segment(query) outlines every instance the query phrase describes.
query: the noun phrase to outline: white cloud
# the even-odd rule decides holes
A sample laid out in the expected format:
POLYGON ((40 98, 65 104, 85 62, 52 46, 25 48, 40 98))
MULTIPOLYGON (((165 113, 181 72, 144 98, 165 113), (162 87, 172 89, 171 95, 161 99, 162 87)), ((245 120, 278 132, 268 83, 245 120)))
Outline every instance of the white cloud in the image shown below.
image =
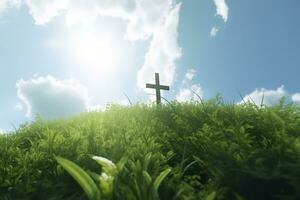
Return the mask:
POLYGON ((21 103, 19 103, 15 105, 15 110, 19 111, 23 110, 23 107, 21 103))
POLYGON ((228 17, 228 13, 229 9, 227 5, 225 0, 214 0, 214 1, 216 8, 216 14, 222 17, 225 23, 226 21, 227 23, 228 17))
POLYGON ((177 94, 176 99, 179 102, 184 102, 189 101, 193 99, 194 99, 194 100, 198 98, 197 94, 198 95, 202 98, 203 96, 203 91, 200 85, 196 84, 194 85, 193 85, 189 88, 184 88, 180 89, 179 94, 177 94))
POLYGON ((179 15, 181 4, 177 4, 170 12, 162 24, 157 28, 155 32, 145 59, 144 65, 142 67, 138 72, 137 83, 140 88, 145 88, 145 82, 153 82, 153 77, 155 72, 159 72, 163 84, 171 85, 175 76, 176 62, 181 56, 182 54, 177 40, 178 36, 178 29, 179 15))
POLYGON ((99 16, 119 18, 126 23, 126 32, 125 37, 130 40, 136 40, 147 39, 151 37, 161 23, 161 22, 168 14, 174 3, 174 0, 99 0, 90 0, 86 1, 78 0, 0 0, 0 10, 8 7, 24 5, 29 8, 29 12, 34 20, 36 25, 45 25, 51 22, 56 17, 61 16, 64 18, 66 25, 71 26, 77 23, 82 23, 93 24, 99 16))
POLYGON ((26 81, 22 79, 18 81, 16 85, 17 89, 17 93, 18 97, 27 108, 27 116, 29 117, 37 113, 41 116, 45 118, 54 118, 65 117, 83 112, 88 110, 89 106, 89 99, 88 95, 87 88, 80 84, 73 81, 74 80, 62 81, 58 80, 51 76, 44 77, 35 77, 31 79, 26 81))
POLYGON ((198 84, 194 84, 192 85, 190 84, 194 77, 196 73, 196 70, 194 69, 188 69, 185 75, 181 84, 183 84, 182 85, 177 95, 176 96, 176 100, 179 102, 184 102, 197 99, 200 97, 198 97, 199 95, 202 99, 203 97, 203 91, 202 87, 198 84))
POLYGON ((20 7, 21 3, 21 0, 0 0, 0 12, 4 11, 4 10, 9 8, 13 8, 17 7, 16 8, 20 7))
POLYGON ((293 94, 291 98, 293 102, 300 103, 300 93, 297 93, 293 94))
POLYGON ((98 16, 103 16, 119 18, 125 21, 127 25, 127 29, 126 38, 130 40, 135 40, 146 39, 150 37, 160 22, 167 14, 172 4, 173 0, 100 0, 79 1, 63 0, 53 0, 49 1, 43 0, 26 0, 26 3, 34 20, 37 25, 44 25, 50 22, 55 17, 61 15, 65 17, 66 24, 69 26, 79 22, 84 23, 92 23, 96 20, 98 16))
POLYGON ((181 49, 177 41, 178 35, 178 30, 179 15, 181 4, 173 0, 91 0, 87 1, 77 0, 21 0, 23 6, 27 7, 36 25, 46 25, 56 18, 64 20, 66 26, 73 30, 73 25, 84 24, 90 25, 87 29, 98 26, 98 18, 104 19, 106 17, 119 19, 125 26, 123 37, 131 41, 142 40, 149 40, 150 44, 146 54, 144 63, 138 72, 137 79, 137 83, 139 87, 144 88, 146 81, 152 81, 155 72, 160 72, 162 83, 170 85, 174 80, 176 68, 175 63, 181 56, 181 49))
POLYGON ((145 56, 144 64, 138 72, 137 81, 139 87, 144 88, 145 83, 153 79, 154 72, 160 72, 162 81, 166 84, 172 84, 175 74, 175 63, 181 56, 181 50, 177 41, 178 33, 177 29, 178 27, 179 15, 181 4, 174 1, 176 0, 92 0, 88 1, 54 0, 26 0, 25 4, 28 8, 34 20, 37 25, 45 25, 51 22, 55 17, 59 17, 65 20, 65 24, 69 27, 75 24, 82 23, 91 25, 90 27, 96 26, 96 20, 100 17, 113 17, 121 20, 125 25, 124 38, 131 41, 142 40, 151 40, 148 51, 145 56))
POLYGON ((247 95, 242 99, 244 100, 238 103, 240 104, 244 102, 253 102, 257 105, 261 105, 261 103, 263 98, 263 104, 269 106, 276 104, 281 98, 287 95, 287 93, 284 88, 284 86, 282 86, 274 90, 268 90, 264 88, 254 90, 253 92, 247 95))
POLYGON ((105 109, 105 107, 98 105, 91 105, 93 106, 89 106, 88 109, 89 112, 100 111, 104 111, 105 109))
POLYGON ((165 18, 168 14, 170 9, 171 9, 173 0, 163 0, 165 1, 157 0, 136 0, 136 9, 134 13, 131 13, 130 19, 127 28, 127 34, 126 36, 129 40, 146 39, 153 35, 159 27, 161 23, 161 20, 165 18))
POLYGON ((148 51, 145 57, 145 61, 138 73, 138 85, 144 89, 145 81, 151 81, 155 72, 160 72, 162 81, 168 84, 172 84, 175 74, 175 61, 181 57, 181 50, 177 41, 178 33, 177 31, 181 4, 174 5, 174 0, 168 0, 103 0, 99 1, 93 0, 87 2, 83 1, 57 0, 48 1, 34 0, 27 0, 26 4, 29 8, 31 14, 37 25, 44 25, 50 22, 55 16, 64 16, 67 25, 70 26, 78 22, 87 23, 93 23, 98 16, 114 17, 123 20, 126 25, 126 33, 124 37, 132 41, 152 38, 148 51))
POLYGON ((210 32, 210 36, 212 37, 215 37, 217 34, 219 30, 218 28, 214 26, 214 28, 213 26, 210 32))
POLYGON ((49 0, 51 1, 43 0, 25 0, 25 3, 29 9, 29 11, 35 21, 36 24, 39 25, 44 25, 50 22, 53 18, 57 16, 64 11, 67 7, 69 1, 67 0, 49 0))
POLYGON ((189 84, 189 82, 191 82, 196 74, 196 70, 191 68, 190 70, 189 68, 185 74, 184 79, 183 77, 182 83, 183 85, 188 86, 189 84))
POLYGON ((194 77, 196 73, 195 69, 188 69, 185 75, 185 79, 189 81, 191 81, 194 77))

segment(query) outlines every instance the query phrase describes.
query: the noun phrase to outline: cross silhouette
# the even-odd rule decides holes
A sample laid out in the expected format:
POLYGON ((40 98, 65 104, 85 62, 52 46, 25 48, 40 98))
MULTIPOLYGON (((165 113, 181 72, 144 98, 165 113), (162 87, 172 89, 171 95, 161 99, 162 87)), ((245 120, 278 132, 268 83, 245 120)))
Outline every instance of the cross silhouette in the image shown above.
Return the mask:
POLYGON ((160 85, 159 74, 160 73, 155 73, 155 84, 148 84, 147 82, 146 87, 147 88, 156 89, 156 100, 157 104, 160 104, 161 102, 161 95, 160 90, 169 90, 169 86, 160 85))

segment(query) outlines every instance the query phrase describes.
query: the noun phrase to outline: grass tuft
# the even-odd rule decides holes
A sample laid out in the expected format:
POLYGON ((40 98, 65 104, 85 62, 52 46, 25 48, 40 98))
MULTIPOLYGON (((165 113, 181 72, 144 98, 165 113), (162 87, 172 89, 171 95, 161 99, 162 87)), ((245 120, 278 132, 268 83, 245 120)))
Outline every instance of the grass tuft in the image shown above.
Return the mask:
POLYGON ((84 113, 79 116, 61 120, 45 121, 38 117, 34 122, 22 125, 12 134, 0 135, 0 199, 11 200, 49 199, 53 200, 66 199, 101 199, 126 200, 168 200, 172 199, 187 200, 207 199, 212 200, 259 200, 300 199, 300 109, 297 105, 287 104, 283 100, 274 106, 258 106, 251 103, 235 104, 226 104, 220 96, 208 101, 198 100, 184 103, 172 102, 158 106, 154 105, 136 104, 127 107, 113 104, 105 111, 84 113), (90 155, 102 155, 100 157, 90 155))

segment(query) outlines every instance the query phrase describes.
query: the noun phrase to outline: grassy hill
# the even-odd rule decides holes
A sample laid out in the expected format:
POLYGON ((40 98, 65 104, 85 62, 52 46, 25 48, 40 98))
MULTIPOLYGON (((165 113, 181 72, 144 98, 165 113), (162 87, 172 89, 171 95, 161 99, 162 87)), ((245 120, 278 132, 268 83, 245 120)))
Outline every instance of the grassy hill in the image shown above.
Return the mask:
POLYGON ((47 121, 38 118, 32 123, 23 125, 13 134, 0 136, 0 199, 26 200, 31 199, 88 199, 83 190, 64 165, 59 165, 55 157, 64 158, 75 163, 87 172, 95 181, 100 191, 101 199, 140 200, 165 200, 178 199, 191 200, 196 199, 213 200, 226 199, 230 200, 287 199, 300 199, 300 108, 291 104, 287 105, 282 101, 272 107, 259 107, 252 104, 237 105, 225 104, 219 97, 206 102, 173 103, 161 106, 139 104, 128 107, 112 105, 104 112, 83 113, 79 116, 63 120, 47 121), (104 164, 100 165, 92 159, 92 155, 101 156, 111 160, 115 165, 112 177, 96 176, 105 171, 110 171, 104 164))

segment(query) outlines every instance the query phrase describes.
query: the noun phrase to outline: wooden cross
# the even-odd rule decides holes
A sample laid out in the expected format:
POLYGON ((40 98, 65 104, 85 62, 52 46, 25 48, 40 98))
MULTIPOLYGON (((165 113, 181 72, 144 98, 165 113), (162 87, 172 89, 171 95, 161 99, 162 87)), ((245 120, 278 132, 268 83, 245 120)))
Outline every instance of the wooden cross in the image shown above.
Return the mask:
POLYGON ((160 104, 161 102, 161 95, 160 90, 169 90, 169 86, 160 85, 159 77, 159 73, 155 73, 155 84, 148 84, 147 82, 146 87, 147 88, 156 89, 156 100, 157 104, 160 104))

